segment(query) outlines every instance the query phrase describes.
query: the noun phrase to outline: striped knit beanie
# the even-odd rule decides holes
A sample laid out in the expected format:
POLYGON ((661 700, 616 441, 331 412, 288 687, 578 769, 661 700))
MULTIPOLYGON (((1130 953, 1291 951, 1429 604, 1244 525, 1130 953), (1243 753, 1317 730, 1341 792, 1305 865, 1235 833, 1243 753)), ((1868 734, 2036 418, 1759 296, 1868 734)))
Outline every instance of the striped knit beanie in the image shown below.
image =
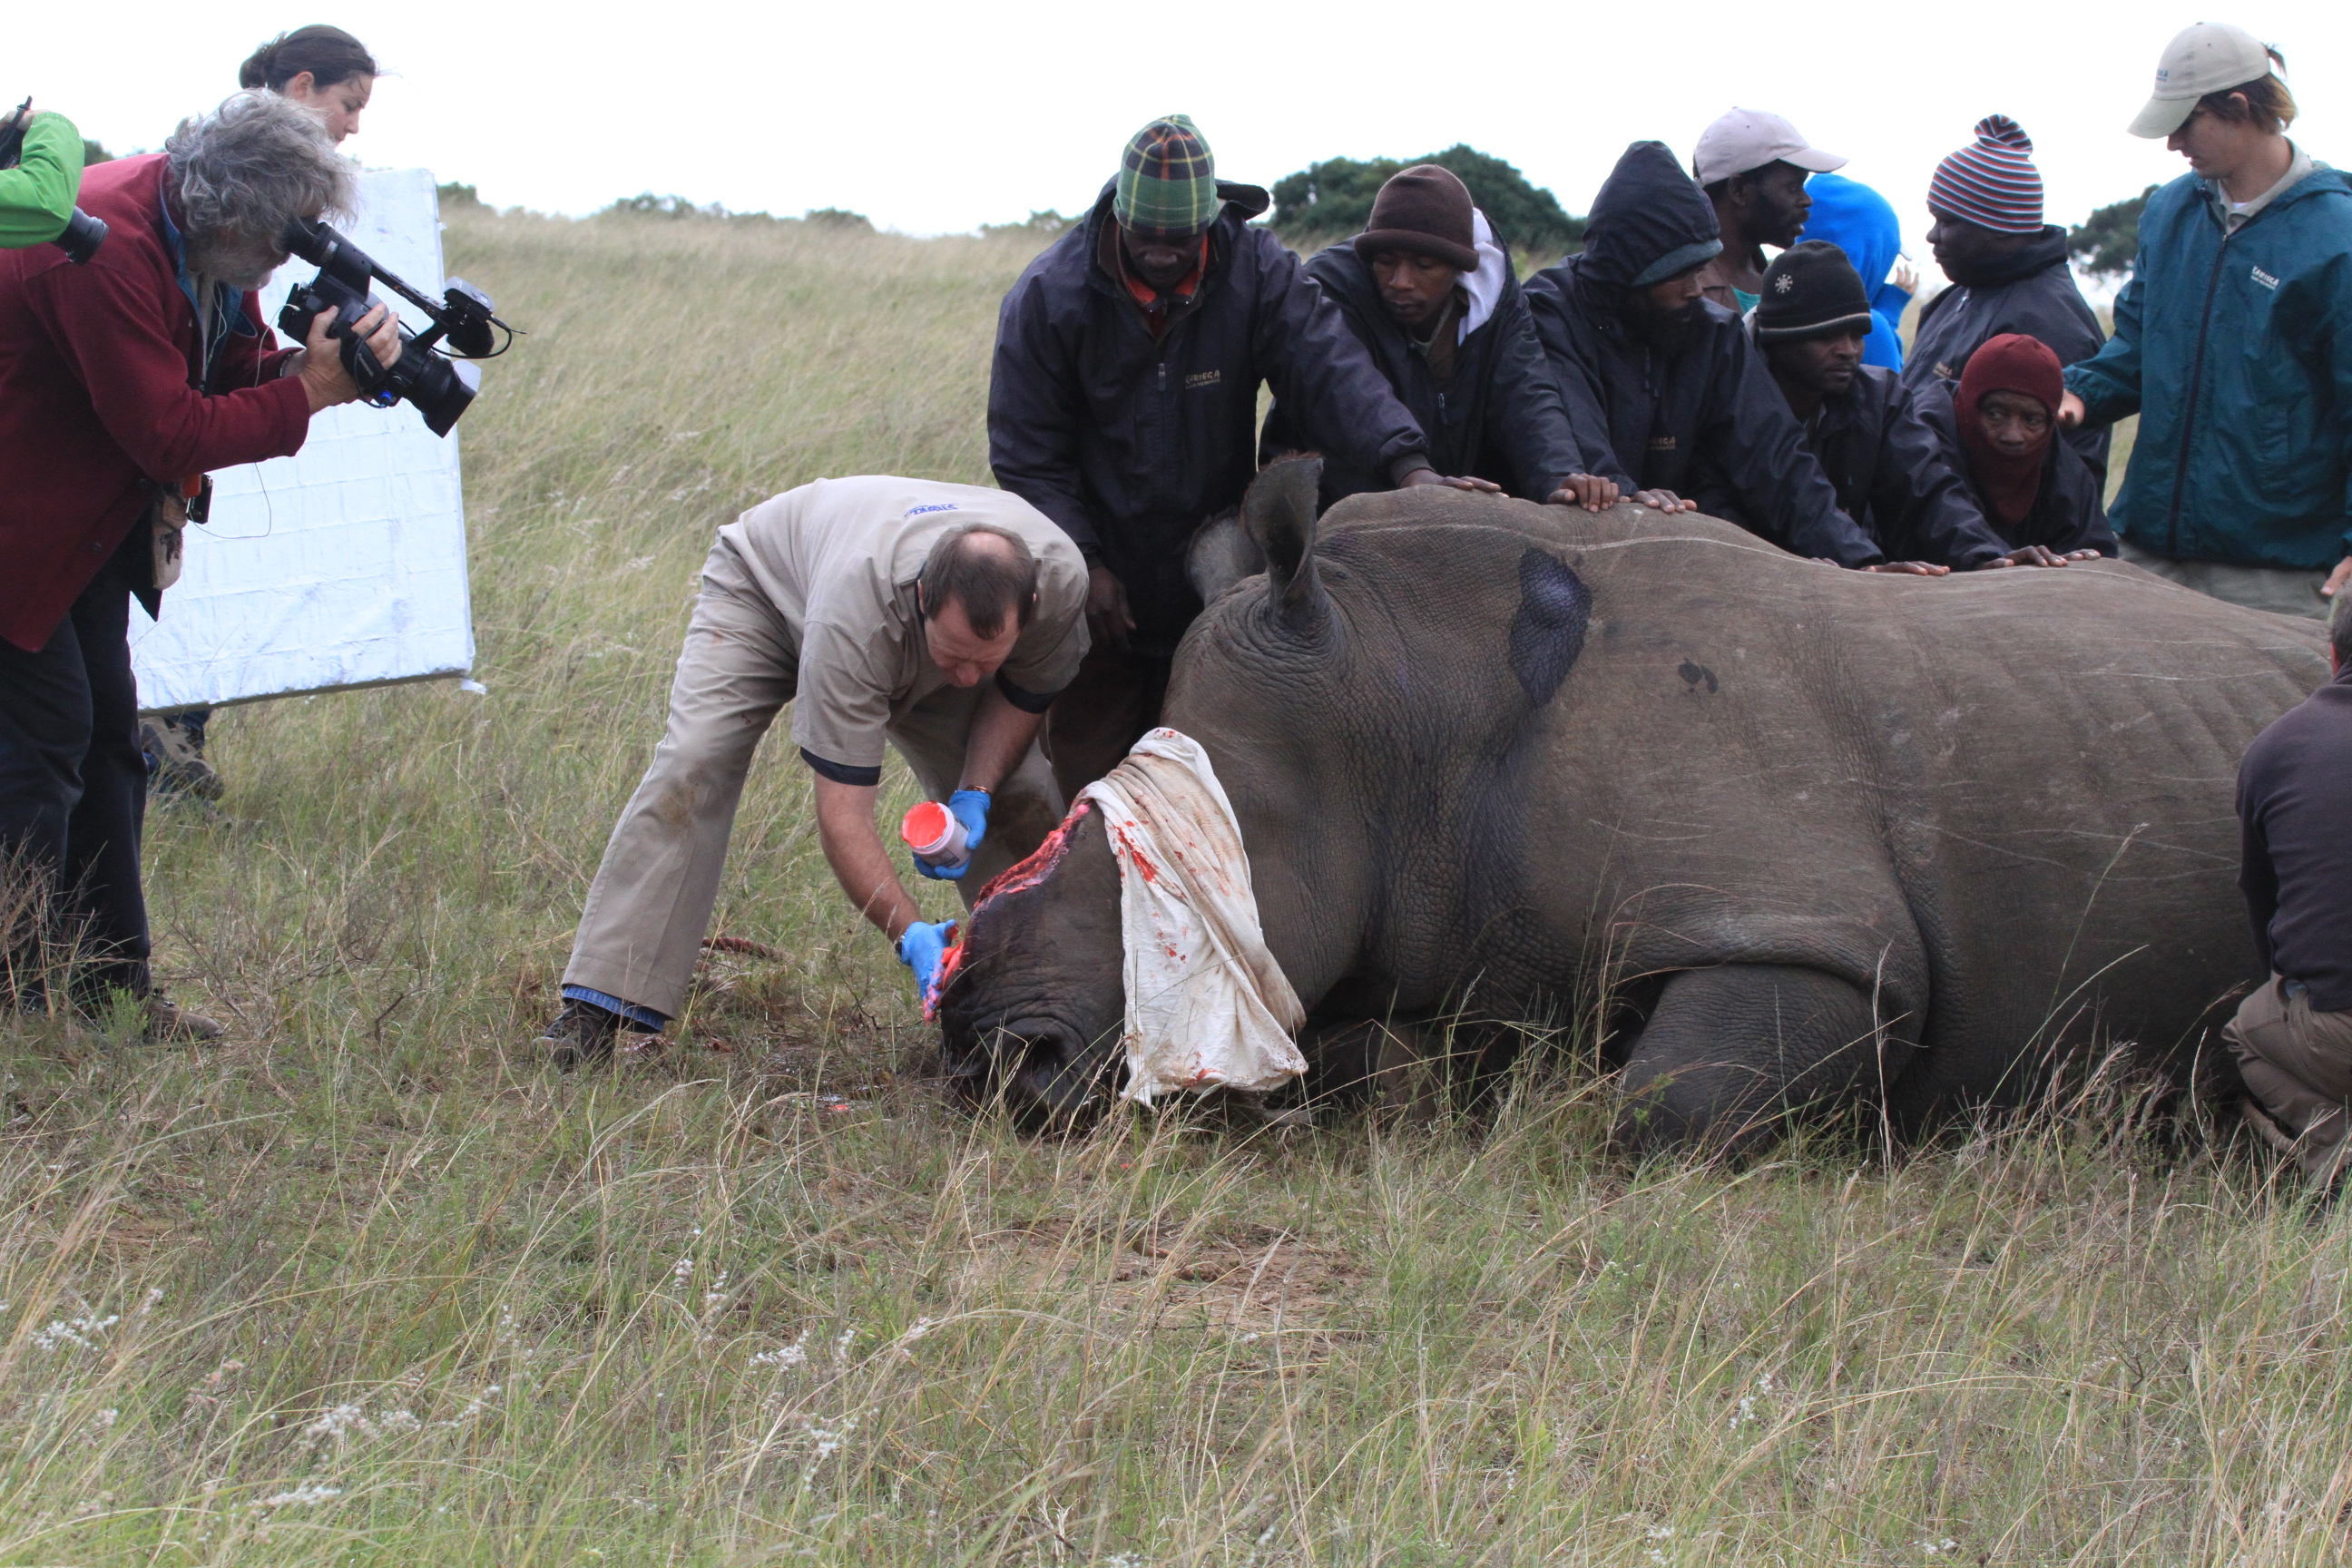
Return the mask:
POLYGON ((1931 181, 1927 199, 1929 206, 2000 234, 2037 234, 2043 226, 2043 182, 2031 157, 2032 142, 2018 122, 2006 115, 1993 114, 1975 125, 1976 142, 1942 160, 1931 181))
POLYGON ((1133 136, 1125 148, 1114 191, 1113 216, 1123 227, 1157 237, 1187 237, 1203 233, 1215 220, 1220 209, 1212 152, 1192 121, 1186 115, 1173 114, 1157 118, 1133 136))

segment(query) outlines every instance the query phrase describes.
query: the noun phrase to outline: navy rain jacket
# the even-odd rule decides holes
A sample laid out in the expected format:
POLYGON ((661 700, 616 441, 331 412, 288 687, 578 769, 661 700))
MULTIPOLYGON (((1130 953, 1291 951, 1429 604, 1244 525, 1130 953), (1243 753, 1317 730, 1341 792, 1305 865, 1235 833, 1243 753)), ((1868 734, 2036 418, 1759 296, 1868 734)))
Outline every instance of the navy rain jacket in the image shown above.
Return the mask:
MULTIPOLYGON (((1307 261, 1304 269, 1336 304, 1386 379, 1429 438, 1431 465, 1441 474, 1486 478, 1522 499, 1545 501, 1567 477, 1581 471, 1584 459, 1529 314, 1522 289, 1505 263, 1505 288, 1492 315, 1459 342, 1454 377, 1441 390, 1427 360, 1381 302, 1376 279, 1349 241, 1329 247, 1307 261)), ((1322 479, 1325 505, 1353 493, 1389 489, 1389 475, 1327 458, 1322 479)), ((1279 400, 1268 413, 1261 446, 1261 460, 1311 447, 1279 400)))
POLYGON ((1613 479, 1627 490, 1658 488, 1691 494, 1701 472, 1718 473, 1752 528, 1796 552, 1857 567, 1885 559, 1875 542, 1844 513, 1783 396, 1736 316, 1709 301, 1700 302, 1706 320, 1695 342, 1669 359, 1627 331, 1619 308, 1626 289, 1652 262, 1720 234, 1712 205, 1662 142, 1631 145, 1594 199, 1585 250, 1532 277, 1527 287, 1528 304, 1575 426, 1602 434, 1606 449, 1589 456, 1588 472, 1613 479))
POLYGON ((1428 449, 1423 435, 1331 303, 1272 233, 1247 224, 1269 204, 1262 188, 1219 182, 1224 206, 1210 231, 1210 258, 1193 301, 1156 342, 1124 283, 1097 264, 1113 192, 1107 184, 1090 216, 1030 263, 1002 303, 989 399, 990 462, 999 486, 1036 506, 1077 542, 1089 565, 1108 565, 1128 588, 1138 652, 1169 654, 1202 606, 1184 572, 1184 550, 1192 533, 1214 513, 1236 505, 1256 471, 1258 385, 1270 382, 1315 450, 1370 472, 1396 475, 1428 449))

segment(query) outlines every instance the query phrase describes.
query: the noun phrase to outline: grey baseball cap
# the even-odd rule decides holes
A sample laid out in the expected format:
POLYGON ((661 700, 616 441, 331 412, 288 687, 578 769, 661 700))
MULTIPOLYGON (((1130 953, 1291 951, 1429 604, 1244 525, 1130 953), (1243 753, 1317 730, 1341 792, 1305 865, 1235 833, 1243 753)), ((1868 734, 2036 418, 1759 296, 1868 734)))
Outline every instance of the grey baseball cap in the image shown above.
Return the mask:
POLYGON ((2178 34, 2166 47, 2157 70, 2154 94, 2128 128, 2131 135, 2147 139, 2167 138, 2185 123, 2202 97, 2260 79, 2271 72, 2272 64, 2266 46, 2247 31, 2226 24, 2199 23, 2178 34))

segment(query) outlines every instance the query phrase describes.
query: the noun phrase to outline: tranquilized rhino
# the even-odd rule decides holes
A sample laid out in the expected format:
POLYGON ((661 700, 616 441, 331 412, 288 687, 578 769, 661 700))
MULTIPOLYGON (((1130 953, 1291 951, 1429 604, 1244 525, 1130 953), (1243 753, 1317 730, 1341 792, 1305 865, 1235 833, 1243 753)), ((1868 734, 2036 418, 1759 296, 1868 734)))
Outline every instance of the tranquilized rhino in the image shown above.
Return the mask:
MULTIPOLYGON (((1635 1145, 1753 1137, 1793 1103, 1866 1096, 1906 1132, 1960 1106, 2015 1102, 2058 1051, 2104 1037, 2180 1063, 2258 971, 2237 891, 2233 777, 2244 743, 2327 676, 2318 626, 2222 605, 2114 562, 1929 579, 1859 574, 1791 557, 1723 522, 1622 505, 1602 514, 1437 489, 1356 497, 1334 508, 1315 537, 1316 463, 1299 458, 1267 469, 1244 508, 1268 566, 1211 605, 1181 645, 1162 721, 1202 742, 1239 817, 1268 945, 1316 1024, 1435 1016, 1466 996, 1485 1017, 1546 1017, 1605 981, 1621 999, 1619 1136, 1635 1145)), ((1118 1068, 1123 1006, 1118 874, 1098 816, 1084 809, 978 907, 941 1011, 950 1069, 1030 1118, 1107 1101, 1118 1068)))

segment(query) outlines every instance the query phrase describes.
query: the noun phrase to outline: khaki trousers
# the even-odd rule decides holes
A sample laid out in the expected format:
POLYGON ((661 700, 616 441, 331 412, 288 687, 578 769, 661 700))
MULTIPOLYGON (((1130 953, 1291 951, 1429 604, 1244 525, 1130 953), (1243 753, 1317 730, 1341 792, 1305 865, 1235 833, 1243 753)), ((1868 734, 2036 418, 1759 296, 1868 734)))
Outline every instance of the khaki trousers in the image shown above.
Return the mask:
POLYGON ((2291 1152, 2312 1180, 2326 1185, 2336 1178, 2347 1147, 2347 1103, 2352 1101, 2352 1011, 2316 1012, 2305 993, 2288 996, 2286 981, 2275 975, 2246 998, 2223 1033, 2236 1058, 2248 1088, 2276 1127, 2292 1141, 2291 1152))
POLYGON ((2120 559, 2187 588, 2241 606, 2326 621, 2331 614, 2334 602, 2319 595, 2329 573, 2176 560, 2146 550, 2128 541, 2120 541, 2120 559))
MULTIPOLYGON (((681 1011, 713 910, 733 822, 754 750, 781 709, 795 695, 799 651, 789 624, 730 559, 723 544, 709 562, 673 681, 667 729, 646 774, 616 823, 586 902, 562 984, 588 987, 673 1018, 681 1011)), ((1050 765, 1035 744, 993 795, 985 841, 958 887, 968 908, 986 881, 1035 849, 1064 815, 1050 765)), ((944 801, 956 785, 982 687, 942 689, 889 723, 887 735, 930 799, 944 801)))

